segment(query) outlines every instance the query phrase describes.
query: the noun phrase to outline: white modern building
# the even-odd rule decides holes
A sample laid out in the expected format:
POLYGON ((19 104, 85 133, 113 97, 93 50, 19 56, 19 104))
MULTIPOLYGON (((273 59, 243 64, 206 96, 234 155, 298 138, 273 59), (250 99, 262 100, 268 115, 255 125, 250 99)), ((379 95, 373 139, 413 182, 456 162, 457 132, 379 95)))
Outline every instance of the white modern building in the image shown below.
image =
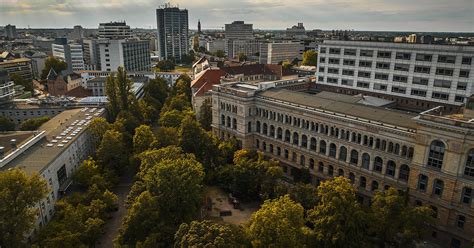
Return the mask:
POLYGON ((280 42, 264 43, 260 44, 259 63, 266 64, 277 64, 283 61, 292 61, 295 59, 301 60, 304 48, 304 46, 301 42, 285 41, 280 42))
POLYGON ((0 103, 4 103, 10 101, 13 97, 15 93, 14 86, 14 82, 10 80, 9 75, 8 77, 8 72, 4 70, 0 70, 0 103))
POLYGON ((128 71, 148 71, 151 67, 151 58, 149 48, 149 41, 145 40, 131 39, 117 40, 102 39, 104 40, 98 40, 98 52, 99 56, 97 57, 100 61, 100 69, 103 71, 116 71, 119 66, 123 67, 128 71))
POLYGON ((99 55, 100 55, 96 39, 84 39, 83 42, 83 49, 85 65, 86 69, 93 70, 100 70, 100 60, 99 55))
POLYGON ((256 60, 258 60, 258 56, 255 55, 260 51, 260 46, 261 42, 257 40, 227 40, 227 48, 226 53, 229 58, 236 58, 241 54, 242 54, 248 57, 256 56, 256 60))
POLYGON ((30 57, 31 61, 31 65, 33 74, 33 77, 39 79, 41 76, 42 70, 43 70, 45 66, 45 62, 48 56, 45 53, 41 52, 36 52, 30 57))
POLYGON ((235 21, 230 24, 225 24, 225 38, 228 39, 239 39, 241 40, 254 39, 253 34, 253 24, 247 24, 243 22, 245 21, 235 21))
POLYGON ((130 26, 126 25, 126 23, 124 22, 110 22, 108 23, 101 23, 99 24, 98 33, 99 38, 110 39, 124 39, 131 38, 131 33, 130 26))
POLYGON ((169 4, 165 4, 156 10, 157 24, 157 43, 159 55, 161 59, 173 59, 177 61, 183 60, 181 58, 189 52, 188 19, 188 13, 187 9, 180 9, 169 4))
POLYGON ((68 65, 68 70, 73 71, 85 70, 83 51, 82 45, 75 43, 68 43, 67 38, 57 38, 52 45, 52 50, 53 56, 67 63, 68 65))
POLYGON ((417 109, 424 109, 439 105, 456 107, 462 105, 474 92, 474 60, 474 47, 470 46, 438 45, 352 41, 325 40, 319 47, 317 82, 317 86, 323 90, 334 91, 350 94, 371 94, 397 101, 401 105, 417 109))
POLYGON ((206 44, 206 50, 212 53, 214 53, 218 51, 224 51, 224 52, 228 49, 226 48, 227 40, 225 39, 217 39, 215 40, 207 41, 206 44))

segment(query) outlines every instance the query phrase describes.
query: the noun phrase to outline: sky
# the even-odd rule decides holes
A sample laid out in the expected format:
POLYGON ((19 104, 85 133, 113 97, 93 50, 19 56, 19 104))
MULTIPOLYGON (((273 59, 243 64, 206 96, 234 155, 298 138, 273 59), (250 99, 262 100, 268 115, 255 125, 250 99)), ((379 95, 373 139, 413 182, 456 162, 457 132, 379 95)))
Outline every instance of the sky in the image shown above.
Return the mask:
MULTIPOLYGON (((284 29, 303 21, 306 30, 317 29, 329 30, 336 29, 344 29, 384 31, 467 32, 474 32, 474 0, 176 0, 171 2, 189 10, 189 29, 196 29, 199 18, 203 29, 218 29, 235 20, 240 20, 254 24, 254 29, 284 29)), ((86 28, 97 28, 99 22, 106 22, 124 20, 133 28, 156 28, 156 18, 155 9, 166 1, 158 0, 0 0, 0 25, 13 24, 20 28, 28 27, 35 28, 71 28, 75 25, 80 25, 86 28)))

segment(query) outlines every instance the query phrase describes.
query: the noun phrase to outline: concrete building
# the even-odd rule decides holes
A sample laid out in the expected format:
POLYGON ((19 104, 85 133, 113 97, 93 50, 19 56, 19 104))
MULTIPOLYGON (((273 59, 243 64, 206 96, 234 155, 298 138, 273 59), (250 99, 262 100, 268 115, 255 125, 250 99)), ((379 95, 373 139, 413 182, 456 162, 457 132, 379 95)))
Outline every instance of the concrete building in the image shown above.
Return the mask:
POLYGON ((7 102, 10 102, 15 94, 14 86, 14 82, 9 79, 8 72, 5 70, 0 70, 0 104, 3 104, 7 102))
POLYGON ((32 73, 31 60, 27 58, 17 58, 19 59, 4 60, 6 61, 0 62, 0 70, 5 70, 10 74, 14 73, 22 77, 23 79, 24 80, 29 82, 32 81, 33 75, 32 73))
POLYGON ((473 134, 474 126, 471 121, 474 116, 470 109, 455 115, 444 115, 443 106, 416 115, 389 109, 387 100, 362 96, 351 96, 328 92, 322 92, 317 95, 239 82, 234 83, 214 85, 212 89, 213 133, 222 139, 235 137, 244 148, 261 150, 268 157, 279 160, 286 176, 290 178, 298 173, 299 168, 308 168, 314 184, 336 176, 343 176, 349 178, 357 191, 359 201, 368 205, 375 191, 392 187, 407 193, 411 204, 429 206, 434 210, 436 221, 435 225, 426 227, 431 231, 427 238, 442 246, 457 247, 470 247, 471 240, 474 235, 474 182, 474 138, 473 134))
POLYGON ((45 62, 48 57, 45 53, 41 52, 36 52, 31 57, 30 56, 33 75, 33 77, 36 79, 40 79, 41 75, 42 72, 45 66, 45 62))
POLYGON ((258 61, 258 58, 257 54, 260 50, 260 46, 261 42, 257 40, 234 40, 230 39, 232 40, 227 40, 227 48, 225 52, 229 58, 238 58, 239 54, 242 54, 248 57, 249 60, 253 60, 258 61))
POLYGON ((169 4, 165 4, 156 10, 157 24, 157 39, 159 55, 161 59, 173 59, 180 62, 185 54, 186 55, 190 50, 188 40, 189 40, 188 29, 189 29, 188 22, 188 9, 180 9, 169 4))
POLYGON ((9 24, 4 27, 5 38, 6 37, 8 39, 16 39, 17 37, 16 27, 15 25, 11 25, 9 24))
POLYGON ((67 63, 69 71, 77 71, 85 69, 84 58, 82 45, 77 43, 69 43, 67 38, 56 38, 52 46, 52 50, 53 56, 67 63))
POLYGON ((77 25, 76 24, 73 28, 73 30, 69 36, 71 40, 81 41, 84 37, 84 31, 82 27, 83 26, 77 25))
POLYGON ((100 69, 103 71, 116 71, 119 66, 124 67, 128 71, 147 71, 151 69, 151 58, 149 48, 149 41, 145 40, 132 39, 118 40, 113 40, 105 39, 103 40, 98 40, 98 49, 99 53, 98 59, 100 59, 100 69))
POLYGON ((29 175, 38 174, 46 180, 48 189, 47 196, 38 202, 35 207, 40 211, 31 235, 35 235, 38 229, 50 221, 54 214, 54 206, 57 200, 61 198, 71 184, 72 180, 72 176, 81 162, 88 158, 95 149, 92 144, 88 128, 89 123, 95 118, 105 116, 105 109, 89 108, 67 110, 62 112, 41 126, 37 131, 31 132, 11 132, 0 135, 0 140, 1 144, 9 144, 9 146, 2 147, 0 162, 0 171, 4 171, 12 168, 17 168, 24 171, 29 175))
POLYGON ((303 23, 298 23, 298 24, 286 29, 286 35, 287 37, 296 38, 302 38, 307 37, 306 35, 306 31, 304 26, 303 23))
POLYGON ((177 79, 181 76, 181 73, 173 72, 157 72, 155 73, 156 77, 160 77, 166 80, 168 84, 170 87, 174 85, 175 84, 177 79))
POLYGON ((127 39, 132 37, 131 34, 130 26, 126 25, 126 22, 110 22, 108 23, 100 23, 98 29, 98 37, 104 39, 127 39))
POLYGON ((280 42, 262 43, 260 46, 259 63, 266 64, 277 64, 283 61, 292 61, 295 59, 301 60, 304 49, 304 45, 300 42, 284 41, 280 42))
POLYGON ((317 85, 321 90, 330 91, 335 91, 347 94, 364 94, 377 96, 397 101, 402 108, 418 110, 425 110, 439 105, 448 106, 448 109, 455 109, 465 103, 467 98, 471 96, 474 92, 473 78, 474 74, 474 47, 467 46, 439 45, 352 41, 344 41, 326 40, 319 48, 318 62, 317 85))
POLYGON ((223 51, 226 55, 227 47, 227 40, 225 39, 218 39, 214 40, 208 41, 206 43, 206 50, 212 53, 214 53, 218 51, 223 51))
POLYGON ((98 44, 98 41, 95 39, 84 39, 82 44, 83 46, 83 51, 85 66, 87 70, 101 70, 100 56, 100 52, 98 44))
POLYGON ((245 21, 234 21, 230 24, 225 24, 225 37, 226 39, 230 39, 245 40, 254 39, 253 34, 253 24, 247 24, 243 22, 245 21))
MULTIPOLYGON (((92 96, 97 97, 106 96, 106 77, 96 77, 92 79, 91 79, 86 82, 86 88, 92 92, 92 96)), ((140 76, 130 76, 129 78, 132 83, 132 90, 137 98, 138 99, 140 99, 143 95, 143 91, 144 87, 148 84, 149 80, 149 78, 148 77, 140 76)))

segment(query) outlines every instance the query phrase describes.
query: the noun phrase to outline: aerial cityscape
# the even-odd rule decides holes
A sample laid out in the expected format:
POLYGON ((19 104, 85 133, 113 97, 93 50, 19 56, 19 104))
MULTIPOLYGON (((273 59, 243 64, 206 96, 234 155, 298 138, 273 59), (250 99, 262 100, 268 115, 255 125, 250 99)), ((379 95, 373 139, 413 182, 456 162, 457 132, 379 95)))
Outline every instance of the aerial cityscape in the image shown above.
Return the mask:
POLYGON ((254 247, 317 247, 325 248, 361 247, 473 248, 474 241, 474 2, 470 0, 285 1, 275 0, 218 1, 86 0, 0 0, 0 248, 35 247, 122 247, 126 248, 177 247, 183 248, 254 247))

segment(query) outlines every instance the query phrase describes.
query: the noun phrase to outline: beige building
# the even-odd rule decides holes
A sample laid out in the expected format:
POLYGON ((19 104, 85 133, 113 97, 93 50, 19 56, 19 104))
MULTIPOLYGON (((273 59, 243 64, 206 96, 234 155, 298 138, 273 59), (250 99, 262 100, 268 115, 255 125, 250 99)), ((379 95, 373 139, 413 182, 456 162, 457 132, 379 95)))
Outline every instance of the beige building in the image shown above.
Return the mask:
POLYGON ((213 114, 213 133, 223 139, 236 136, 243 148, 255 148, 280 161, 286 176, 291 177, 297 174, 300 168, 308 168, 312 175, 313 183, 317 184, 323 180, 338 176, 344 176, 350 179, 358 191, 359 200, 368 205, 375 191, 392 187, 408 192, 412 204, 429 206, 435 211, 436 223, 427 239, 444 246, 457 247, 469 247, 470 241, 474 235, 474 205, 472 200, 474 184, 474 125, 469 120, 473 117, 466 114, 442 115, 442 109, 436 108, 418 115, 389 109, 386 103, 362 96, 351 96, 325 92, 315 95, 270 87, 241 83, 214 85, 212 92, 213 114))

